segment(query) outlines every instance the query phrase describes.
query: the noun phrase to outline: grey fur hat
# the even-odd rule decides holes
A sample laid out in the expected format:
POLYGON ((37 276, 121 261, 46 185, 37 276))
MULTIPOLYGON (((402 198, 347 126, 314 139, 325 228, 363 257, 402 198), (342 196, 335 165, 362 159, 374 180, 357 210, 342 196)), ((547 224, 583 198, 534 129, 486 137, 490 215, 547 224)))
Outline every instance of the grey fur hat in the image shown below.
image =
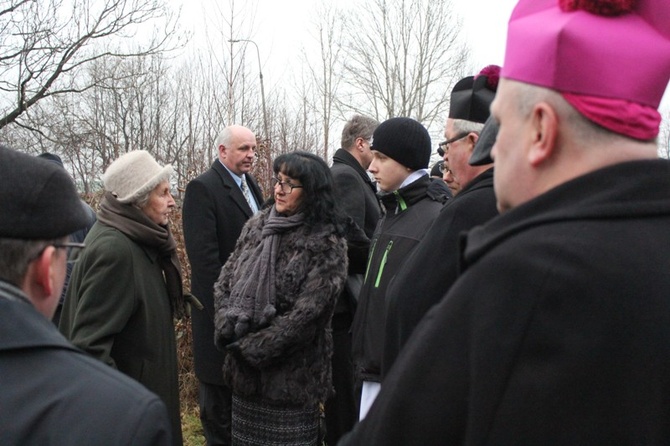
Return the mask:
POLYGON ((151 154, 143 150, 137 150, 126 153, 113 162, 104 173, 102 178, 105 190, 114 194, 121 203, 132 203, 136 201, 144 195, 154 189, 157 185, 163 181, 168 180, 173 171, 173 167, 169 164, 163 167, 158 164, 151 154))

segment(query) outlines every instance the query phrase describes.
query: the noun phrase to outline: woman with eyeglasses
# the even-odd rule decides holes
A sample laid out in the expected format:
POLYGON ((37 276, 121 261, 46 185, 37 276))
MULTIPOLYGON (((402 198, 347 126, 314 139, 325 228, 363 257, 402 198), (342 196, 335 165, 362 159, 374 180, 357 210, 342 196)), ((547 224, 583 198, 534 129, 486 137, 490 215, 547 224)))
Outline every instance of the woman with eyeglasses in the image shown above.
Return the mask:
POLYGON ((74 344, 100 360, 138 381, 161 398, 167 406, 172 425, 173 444, 182 444, 176 347, 173 318, 183 316, 183 301, 180 265, 176 253, 176 245, 169 228, 169 215, 175 204, 170 192, 169 178, 173 168, 169 165, 161 167, 147 151, 132 151, 123 155, 112 163, 103 175, 105 193, 100 204, 96 222, 87 235, 85 241, 86 247, 74 266, 59 325, 60 331, 74 344))
POLYGON ((332 388, 330 357, 332 353, 331 319, 337 297, 343 288, 347 274, 347 246, 345 238, 349 226, 336 207, 330 170, 321 158, 306 152, 292 152, 278 157, 273 164, 274 203, 250 219, 242 230, 235 249, 224 266, 214 289, 215 303, 215 342, 219 348, 228 352, 223 370, 225 380, 233 391, 232 422, 233 444, 256 445, 276 444, 289 445, 319 444, 321 406, 329 396, 332 388))

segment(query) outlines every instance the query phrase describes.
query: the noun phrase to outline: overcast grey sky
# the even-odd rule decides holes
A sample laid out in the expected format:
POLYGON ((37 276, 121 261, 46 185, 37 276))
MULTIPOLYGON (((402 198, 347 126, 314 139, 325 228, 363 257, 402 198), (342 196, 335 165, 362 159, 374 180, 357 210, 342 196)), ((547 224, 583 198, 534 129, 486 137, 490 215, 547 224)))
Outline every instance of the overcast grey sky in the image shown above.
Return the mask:
MULTIPOLYGON (((283 82, 292 62, 300 62, 300 51, 311 39, 308 33, 317 3, 313 0, 237 0, 239 5, 255 10, 255 24, 246 37, 254 40, 259 47, 264 76, 268 84, 283 82)), ((463 21, 463 30, 472 49, 473 65, 482 68, 489 64, 503 65, 507 23, 517 0, 452 0, 463 21)), ((205 17, 213 13, 212 2, 223 2, 223 0, 180 0, 185 4, 183 12, 185 26, 191 28, 195 34, 194 41, 202 41, 205 17)), ((662 104, 662 110, 670 110, 670 89, 667 89, 662 104)), ((353 4, 361 0, 334 0, 340 5, 353 4)))
MULTIPOLYGON (((239 38, 250 38, 258 44, 266 89, 269 93, 273 88, 294 80, 291 69, 304 62, 301 53, 303 48, 310 45, 316 45, 316 41, 308 34, 313 25, 317 1, 313 0, 236 0, 236 7, 250 9, 239 16, 255 14, 254 25, 247 30, 239 30, 239 38)), ((472 51, 472 65, 477 70, 489 64, 503 65, 507 25, 511 13, 518 0, 452 0, 463 21, 463 31, 472 51)), ((193 42, 198 45, 203 43, 206 17, 211 17, 216 9, 212 6, 213 2, 228 5, 227 0, 174 0, 184 2, 183 21, 184 26, 192 29, 194 36, 193 42)), ((661 104, 661 113, 665 116, 670 110, 670 88, 668 88, 661 104)), ((362 0, 335 0, 340 5, 354 4, 362 0)), ((431 131, 434 138, 437 131, 431 131)), ((228 6, 223 6, 223 10, 227 10, 228 6)))

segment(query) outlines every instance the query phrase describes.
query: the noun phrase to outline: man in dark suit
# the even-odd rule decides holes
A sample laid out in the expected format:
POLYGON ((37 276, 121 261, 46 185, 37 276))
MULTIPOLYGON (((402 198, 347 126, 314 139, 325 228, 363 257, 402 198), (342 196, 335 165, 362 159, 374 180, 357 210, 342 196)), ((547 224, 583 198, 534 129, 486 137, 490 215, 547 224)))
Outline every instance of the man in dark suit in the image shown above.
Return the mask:
POLYGON ((56 308, 65 280, 68 261, 74 261, 84 245, 69 241, 68 235, 85 227, 90 222, 71 180, 65 171, 52 163, 0 146, 0 272, 0 378, 2 385, 0 396, 0 445, 48 444, 71 445, 160 445, 171 444, 171 429, 165 406, 159 398, 140 384, 83 352, 68 342, 50 321, 56 308))
POLYGON ((263 205, 262 193, 255 180, 249 173, 255 157, 257 144, 254 133, 245 127, 234 125, 224 128, 215 142, 219 157, 207 171, 190 182, 186 188, 183 206, 183 223, 185 243, 191 266, 191 292, 203 303, 204 309, 192 313, 193 344, 195 372, 199 382, 199 394, 200 416, 208 445, 230 444, 231 391, 224 385, 222 371, 224 356, 214 345, 214 324, 213 285, 219 275, 221 268, 232 251, 244 224, 263 205), (247 188, 247 201, 243 188, 247 188))
POLYGON ((379 124, 377 120, 357 114, 346 123, 342 133, 341 148, 335 152, 331 169, 335 183, 339 203, 346 214, 352 217, 359 227, 364 230, 367 236, 371 238, 377 223, 381 215, 381 208, 376 195, 377 189, 366 171, 372 160, 372 153, 370 147, 373 132, 379 124))
MULTIPOLYGON (((345 125, 342 133, 341 148, 335 152, 331 169, 335 185, 336 196, 341 207, 364 232, 368 240, 371 239, 378 221, 381 216, 381 209, 376 194, 376 187, 366 171, 372 160, 370 145, 373 133, 379 124, 375 119, 360 115, 354 115, 345 125)), ((336 444, 340 436, 352 429, 358 418, 358 403, 356 394, 350 330, 355 310, 355 301, 358 297, 355 283, 361 284, 367 256, 367 250, 355 249, 349 246, 349 275, 348 286, 344 289, 337 302, 332 324, 333 330, 334 352, 332 358, 332 370, 335 393, 326 403, 327 444, 336 444), (356 275, 361 276, 358 281, 356 275)))

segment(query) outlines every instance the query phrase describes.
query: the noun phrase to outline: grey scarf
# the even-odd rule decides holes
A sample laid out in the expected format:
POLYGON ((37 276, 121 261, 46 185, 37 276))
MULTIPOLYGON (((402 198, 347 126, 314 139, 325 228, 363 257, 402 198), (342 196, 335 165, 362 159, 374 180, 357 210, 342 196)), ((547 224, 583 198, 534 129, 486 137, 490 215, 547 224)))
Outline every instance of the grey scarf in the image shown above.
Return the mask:
POLYGON ((255 247, 247 248, 255 250, 250 257, 252 260, 245 269, 246 275, 231 286, 229 305, 224 318, 222 329, 223 335, 228 338, 240 338, 251 331, 267 326, 276 314, 275 303, 275 270, 278 249, 282 234, 303 224, 304 216, 301 212, 288 217, 279 215, 273 206, 261 233, 261 242, 255 247))

